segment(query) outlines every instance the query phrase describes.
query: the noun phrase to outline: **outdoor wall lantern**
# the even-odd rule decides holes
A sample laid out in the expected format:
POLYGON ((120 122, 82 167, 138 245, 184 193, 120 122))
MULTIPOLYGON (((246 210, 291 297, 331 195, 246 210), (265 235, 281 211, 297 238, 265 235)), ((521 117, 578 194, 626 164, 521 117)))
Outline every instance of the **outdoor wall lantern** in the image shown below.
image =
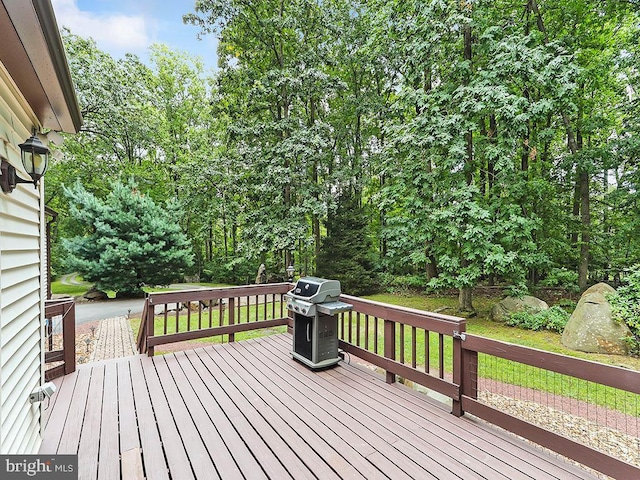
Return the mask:
POLYGON ((34 129, 33 135, 23 143, 18 145, 20 146, 22 163, 26 172, 30 175, 32 181, 24 180, 16 175, 15 168, 6 160, 2 158, 1 167, 0 185, 3 192, 8 193, 12 192, 18 183, 33 183, 35 188, 37 188, 38 182, 45 172, 48 165, 50 150, 40 141, 34 129))
POLYGON ((289 282, 292 282, 294 273, 295 272, 295 268, 293 265, 289 265, 286 269, 286 270, 288 277, 289 282))

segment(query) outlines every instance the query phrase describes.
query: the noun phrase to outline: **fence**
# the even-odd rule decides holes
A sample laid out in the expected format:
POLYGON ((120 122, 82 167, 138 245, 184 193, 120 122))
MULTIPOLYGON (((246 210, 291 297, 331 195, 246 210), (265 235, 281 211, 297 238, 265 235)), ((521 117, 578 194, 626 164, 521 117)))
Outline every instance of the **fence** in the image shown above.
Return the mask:
POLYGON ((287 325, 289 322, 284 295, 292 286, 286 283, 193 290, 149 294, 146 300, 138 335, 138 351, 152 356, 156 346, 172 343, 216 336, 227 336, 228 341, 234 341, 236 333, 287 325))
POLYGON ((50 364, 54 364, 45 368, 45 380, 49 381, 53 379, 74 372, 76 367, 75 346, 75 302, 72 298, 62 300, 45 300, 45 365, 50 364))

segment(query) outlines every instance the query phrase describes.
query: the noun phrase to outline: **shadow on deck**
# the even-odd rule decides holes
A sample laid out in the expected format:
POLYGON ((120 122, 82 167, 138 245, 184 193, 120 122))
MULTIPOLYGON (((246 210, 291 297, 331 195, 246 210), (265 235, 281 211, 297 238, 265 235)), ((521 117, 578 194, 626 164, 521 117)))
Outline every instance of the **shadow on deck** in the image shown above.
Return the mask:
POLYGON ((588 479, 596 477, 519 439, 468 416, 459 418, 450 414, 450 408, 399 384, 386 384, 384 377, 362 366, 343 362, 331 370, 313 372, 290 358, 291 335, 279 334, 252 340, 223 344, 156 357, 138 356, 80 366, 77 371, 57 380, 59 387, 48 408, 41 453, 60 454, 79 453, 79 478, 238 479, 410 479, 486 478, 491 479, 588 479))

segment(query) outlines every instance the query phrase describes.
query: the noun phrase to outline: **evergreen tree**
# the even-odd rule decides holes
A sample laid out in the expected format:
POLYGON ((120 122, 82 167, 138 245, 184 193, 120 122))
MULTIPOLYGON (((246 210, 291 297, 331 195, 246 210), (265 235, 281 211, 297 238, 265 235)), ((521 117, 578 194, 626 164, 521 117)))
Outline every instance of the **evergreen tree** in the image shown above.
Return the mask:
POLYGON ((329 215, 327 222, 327 236, 323 240, 318 258, 316 271, 318 276, 337 280, 341 282, 342 291, 351 295, 364 295, 374 293, 378 286, 378 280, 374 268, 375 263, 372 243, 367 231, 368 225, 367 216, 353 195, 342 195, 338 200, 335 215, 329 215))
POLYGON ((98 199, 78 182, 73 188, 64 188, 65 193, 71 205, 70 214, 79 222, 87 225, 87 233, 63 242, 70 255, 67 262, 69 269, 80 272, 86 281, 93 282, 98 289, 116 291, 119 297, 140 296, 144 285, 165 285, 180 279, 186 269, 194 263, 188 240, 175 220, 178 216, 175 204, 158 205, 149 197, 141 194, 133 184, 125 185, 117 182, 105 200, 98 199))

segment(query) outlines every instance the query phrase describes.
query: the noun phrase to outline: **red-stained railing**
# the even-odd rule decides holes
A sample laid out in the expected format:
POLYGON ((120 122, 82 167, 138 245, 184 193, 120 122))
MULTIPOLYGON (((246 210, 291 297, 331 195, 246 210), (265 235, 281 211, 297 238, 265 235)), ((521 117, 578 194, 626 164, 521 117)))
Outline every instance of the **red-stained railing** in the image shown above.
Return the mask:
POLYGON ((353 311, 340 314, 339 323, 339 345, 343 350, 385 370, 387 383, 395 382, 398 376, 435 391, 448 397, 453 400, 453 413, 461 416, 460 401, 460 380, 458 376, 460 369, 454 369, 452 362, 460 356, 461 346, 460 339, 466 328, 466 320, 462 318, 391 305, 342 294, 340 300, 353 305, 353 311))
POLYGON ((45 300, 45 364, 56 364, 50 368, 45 367, 45 380, 49 381, 53 379, 74 372, 76 367, 75 338, 75 302, 72 298, 62 300, 45 300))
POLYGON ((138 335, 138 348, 140 353, 154 354, 155 347, 160 345, 209 337, 227 336, 228 341, 234 341, 236 333, 286 325, 290 323, 283 295, 292 288, 292 284, 284 283, 192 290, 173 292, 152 293, 147 296, 138 335))

